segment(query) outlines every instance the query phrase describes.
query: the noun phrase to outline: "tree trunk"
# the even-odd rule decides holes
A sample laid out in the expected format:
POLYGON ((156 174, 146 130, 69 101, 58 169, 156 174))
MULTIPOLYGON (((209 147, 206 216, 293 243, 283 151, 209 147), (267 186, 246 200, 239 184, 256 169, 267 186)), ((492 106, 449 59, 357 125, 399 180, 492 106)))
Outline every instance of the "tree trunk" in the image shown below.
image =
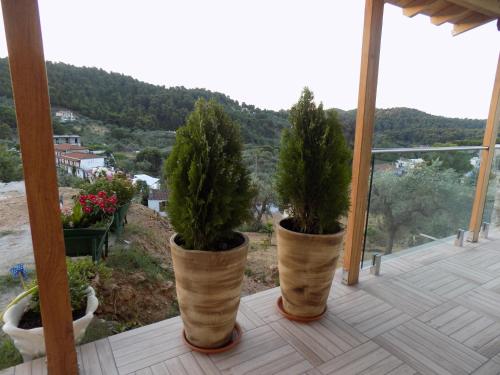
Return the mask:
POLYGON ((384 255, 392 254, 393 244, 394 246, 394 240, 396 235, 396 231, 394 230, 389 230, 388 233, 388 238, 384 255))
POLYGON ((258 208, 257 210, 257 214, 256 221, 260 226, 262 219, 263 215, 267 210, 268 201, 267 198, 263 200, 260 210, 258 208))

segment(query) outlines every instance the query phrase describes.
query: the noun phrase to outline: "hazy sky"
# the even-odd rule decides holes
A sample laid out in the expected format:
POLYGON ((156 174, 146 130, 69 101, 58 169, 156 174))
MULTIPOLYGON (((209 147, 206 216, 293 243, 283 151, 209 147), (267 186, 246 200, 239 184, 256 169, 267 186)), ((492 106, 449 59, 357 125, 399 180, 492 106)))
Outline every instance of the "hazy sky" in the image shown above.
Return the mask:
MULTIPOLYGON (((171 1, 105 0, 39 0, 46 59, 82 66, 93 66, 126 74, 147 82, 168 86, 201 87, 225 93, 234 99, 270 109, 289 108, 297 99, 302 88, 307 85, 326 106, 351 109, 356 107, 359 76, 364 0, 183 0, 171 1)), ((492 23, 456 37, 451 36, 451 25, 433 26, 427 17, 420 16, 410 19, 402 15, 401 9, 386 4, 384 19, 377 105, 383 108, 400 106, 413 107, 435 114, 458 117, 486 118, 498 59, 500 34, 492 23)), ((7 56, 3 24, 0 31, 0 56, 7 56)))

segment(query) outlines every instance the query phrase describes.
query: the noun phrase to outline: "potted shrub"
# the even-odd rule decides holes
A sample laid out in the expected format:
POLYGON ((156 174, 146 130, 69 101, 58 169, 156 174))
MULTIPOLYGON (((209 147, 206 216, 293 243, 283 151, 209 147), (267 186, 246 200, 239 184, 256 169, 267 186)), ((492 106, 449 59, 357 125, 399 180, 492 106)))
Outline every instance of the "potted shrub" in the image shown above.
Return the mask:
POLYGON ((242 161, 242 146, 239 129, 224 112, 221 106, 212 101, 199 100, 184 126, 177 130, 175 144, 165 166, 165 174, 170 192, 167 207, 168 214, 176 233, 170 240, 179 306, 184 326, 184 336, 188 344, 195 350, 226 348, 231 344, 239 303, 248 246, 248 237, 233 230, 249 217, 252 196, 249 174, 242 161))
POLYGON ((336 266, 342 246, 344 233, 340 218, 347 213, 349 206, 349 187, 351 172, 351 154, 344 137, 340 123, 333 112, 325 113, 322 104, 316 107, 312 92, 305 88, 298 103, 292 107, 290 114, 291 128, 285 129, 282 135, 281 146, 277 175, 277 190, 282 206, 290 211, 290 216, 280 221, 277 231, 279 276, 282 296, 278 302, 281 311, 289 318, 300 320, 317 319, 324 313, 336 266))
MULTIPOLYGON (((34 358, 45 355, 45 349, 44 334, 41 320, 38 287, 35 280, 28 289, 15 298, 8 306, 2 318, 4 322, 2 329, 13 340, 14 344, 23 357, 24 361, 28 361, 34 358)), ((104 266, 96 266, 89 259, 74 261, 68 260, 67 264, 70 298, 73 317, 73 327, 76 344, 80 342, 84 335, 87 328, 91 321, 98 306, 98 302, 94 290, 89 284, 89 279, 94 277, 99 267, 99 274, 106 275, 104 266)))
POLYGON ((117 198, 115 194, 110 196, 104 191, 99 191, 96 195, 92 194, 76 196, 74 205, 72 209, 62 211, 61 218, 63 226, 66 252, 67 256, 79 256, 92 255, 93 262, 108 254, 108 235, 111 224, 112 225, 117 206, 117 198))
POLYGON ((81 189, 81 194, 87 195, 90 194, 96 195, 98 192, 102 191, 106 192, 109 196, 116 195, 117 199, 117 208, 114 214, 114 220, 111 229, 119 235, 122 233, 126 219, 126 215, 133 197, 135 196, 136 190, 131 180, 124 174, 120 172, 113 174, 109 172, 101 170, 97 170, 94 174, 93 181, 83 185, 81 189))

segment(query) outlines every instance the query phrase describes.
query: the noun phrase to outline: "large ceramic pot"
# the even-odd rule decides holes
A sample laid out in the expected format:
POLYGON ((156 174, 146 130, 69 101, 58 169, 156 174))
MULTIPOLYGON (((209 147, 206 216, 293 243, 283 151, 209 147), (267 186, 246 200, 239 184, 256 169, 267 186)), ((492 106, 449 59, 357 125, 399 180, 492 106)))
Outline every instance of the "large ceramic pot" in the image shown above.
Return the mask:
MULTIPOLYGON (((18 327, 22 317, 31 300, 31 296, 29 295, 17 303, 9 308, 5 313, 3 319, 5 323, 2 328, 5 333, 13 340, 14 344, 21 354, 25 362, 41 356, 45 355, 45 347, 43 327, 28 329, 22 329, 18 327)), ((98 300, 95 295, 95 291, 92 287, 88 287, 87 292, 87 301, 86 314, 79 319, 73 321, 73 327, 75 342, 78 344, 83 337, 87 328, 91 321, 98 306, 98 300)))
POLYGON ((249 242, 247 237, 241 233, 242 244, 232 249, 223 251, 211 251, 187 250, 177 244, 178 235, 174 234, 170 240, 170 244, 176 282, 176 288, 181 317, 184 324, 185 337, 190 344, 196 347, 210 349, 223 347, 231 340, 236 321, 249 242))
POLYGON ((293 231, 286 228, 291 228, 291 218, 280 220, 277 231, 278 255, 278 265, 283 307, 286 313, 292 316, 302 318, 312 318, 320 316, 326 309, 326 305, 339 256, 342 248, 344 231, 333 234, 322 235, 306 234, 293 231))

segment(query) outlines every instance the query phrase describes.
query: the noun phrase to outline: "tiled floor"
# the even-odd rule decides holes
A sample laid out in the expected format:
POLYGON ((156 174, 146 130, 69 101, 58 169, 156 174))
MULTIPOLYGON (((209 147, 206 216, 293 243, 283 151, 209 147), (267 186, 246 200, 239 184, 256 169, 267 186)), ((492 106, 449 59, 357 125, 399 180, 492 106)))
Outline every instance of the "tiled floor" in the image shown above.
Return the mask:
MULTIPOLYGON (((382 276, 375 277, 363 270, 360 284, 352 288, 340 284, 340 274, 336 275, 327 313, 321 321, 308 324, 294 323, 282 318, 275 309, 275 302, 280 292, 278 288, 242 298, 238 319, 245 332, 241 343, 231 352, 209 356, 191 352, 183 343, 180 336, 182 325, 180 318, 174 318, 78 347, 81 373, 89 375, 128 374, 154 375, 201 374, 309 374, 450 374, 500 374, 500 234, 496 233, 489 239, 482 239, 479 244, 469 244, 462 248, 443 243, 382 262, 382 276)), ((46 374, 43 358, 5 371, 1 375, 46 374)))

